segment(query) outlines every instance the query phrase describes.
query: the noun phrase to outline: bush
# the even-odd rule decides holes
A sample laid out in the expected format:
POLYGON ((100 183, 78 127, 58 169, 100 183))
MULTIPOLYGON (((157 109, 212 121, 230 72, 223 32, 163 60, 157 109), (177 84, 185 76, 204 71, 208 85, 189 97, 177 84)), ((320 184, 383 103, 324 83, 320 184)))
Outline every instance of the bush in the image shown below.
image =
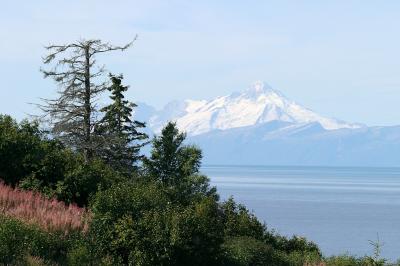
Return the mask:
POLYGON ((242 236, 240 237, 231 237, 226 240, 223 245, 223 248, 225 259, 224 265, 240 266, 255 265, 273 265, 277 266, 281 265, 285 265, 285 262, 278 256, 273 248, 263 242, 252 237, 246 236, 242 236))
POLYGON ((87 246, 83 244, 82 244, 73 248, 68 252, 67 257, 67 264, 71 266, 90 265, 95 261, 95 257, 92 254, 87 246))
POLYGON ((94 160, 88 164, 84 163, 83 158, 79 155, 75 155, 68 159, 67 167, 65 167, 64 171, 61 175, 61 178, 46 179, 41 175, 31 175, 23 179, 20 183, 20 187, 24 189, 39 191, 48 196, 49 197, 55 197, 59 200, 63 201, 68 204, 76 204, 79 206, 87 206, 90 199, 97 191, 103 187, 108 187, 112 184, 125 179, 122 175, 112 169, 100 160, 94 160))
MULTIPOLYGON (((57 141, 43 141, 44 135, 39 129, 39 125, 36 123, 31 123, 24 121, 19 124, 9 116, 0 115, 0 176, 7 184, 14 185, 18 183, 22 178, 26 177, 39 170, 43 157, 47 155, 50 152, 51 148, 55 149, 59 148, 57 141)), ((48 169, 58 169, 55 167, 48 167, 48 169)))
POLYGON ((15 219, 0 216, 0 264, 15 264, 22 261, 27 256, 31 256, 47 260, 51 260, 55 262, 62 262, 65 258, 66 253, 69 245, 70 240, 59 234, 48 233, 33 225, 27 225, 15 219))
POLYGON ((174 205, 169 201, 169 197, 159 184, 153 182, 147 183, 137 183, 130 182, 115 185, 108 190, 99 192, 92 203, 93 219, 91 230, 91 234, 96 245, 98 254, 109 254, 115 259, 119 259, 124 263, 135 265, 185 265, 189 264, 198 265, 211 264, 216 262, 220 253, 219 248, 223 238, 223 229, 217 202, 211 197, 207 197, 197 202, 187 206, 174 205))
POLYGON ((109 187, 113 184, 122 181, 124 178, 100 160, 95 160, 87 164, 80 162, 72 169, 65 173, 64 179, 59 181, 49 189, 53 189, 57 198, 67 203, 75 203, 81 206, 86 206, 93 195, 100 189, 109 187))
POLYGON ((337 256, 333 256, 326 259, 325 260, 326 266, 354 266, 363 265, 360 263, 362 263, 361 259, 345 254, 346 255, 337 256))
POLYGON ((290 238, 289 239, 277 236, 278 241, 275 243, 277 243, 275 247, 280 250, 284 251, 288 253, 295 252, 300 252, 304 254, 317 254, 321 257, 321 252, 316 244, 310 241, 309 241, 304 237, 294 236, 290 238))
POLYGON ((21 224, 14 220, 10 220, 0 217, 0 263, 9 264, 18 261, 22 259, 27 248, 28 242, 27 244, 27 239, 25 239, 26 234, 23 229, 24 229, 21 224))
POLYGON ((246 236, 261 240, 263 239, 266 228, 254 215, 247 210, 245 206, 238 204, 231 198, 225 202, 221 204, 221 208, 223 213, 224 223, 224 235, 229 237, 242 236, 246 236))
POLYGON ((88 164, 85 163, 83 157, 79 154, 66 147, 59 141, 55 139, 49 139, 45 131, 39 130, 39 123, 25 121, 18 123, 9 116, 0 115, 0 177, 6 184, 14 186, 18 185, 22 188, 26 189, 39 191, 50 197, 55 197, 68 203, 76 203, 80 206, 86 206, 90 197, 95 194, 99 187, 108 187, 113 183, 122 179, 121 175, 99 160, 95 160, 88 164))

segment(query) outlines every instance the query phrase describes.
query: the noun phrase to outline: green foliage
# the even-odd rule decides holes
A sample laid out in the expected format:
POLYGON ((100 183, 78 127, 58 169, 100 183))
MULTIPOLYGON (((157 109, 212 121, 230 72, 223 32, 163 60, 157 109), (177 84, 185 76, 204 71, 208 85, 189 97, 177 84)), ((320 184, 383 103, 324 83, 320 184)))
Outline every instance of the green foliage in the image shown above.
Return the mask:
POLYGON ((28 244, 25 238, 25 233, 20 223, 12 220, 7 220, 1 217, 0 230, 0 263, 7 264, 21 260, 24 255, 24 252, 26 252, 26 248, 28 244))
POLYGON ((92 203, 91 209, 94 215, 91 228, 91 234, 96 244, 96 252, 99 254, 110 254, 116 256, 120 255, 127 257, 125 254, 130 252, 125 250, 121 244, 116 244, 115 236, 117 229, 121 235, 121 227, 127 222, 129 217, 133 219, 137 220, 148 210, 161 211, 167 200, 157 185, 145 185, 141 183, 135 183, 129 182, 117 184, 106 190, 98 192, 92 203))
POLYGON ((175 123, 169 122, 162 130, 161 135, 153 139, 152 144, 153 146, 150 157, 144 161, 145 168, 150 176, 156 179, 166 186, 174 186, 180 183, 183 178, 198 173, 201 162, 202 155, 200 150, 193 146, 184 146, 183 143, 186 137, 184 133, 180 133, 175 123))
POLYGON ((223 212, 224 220, 224 232, 225 236, 230 237, 244 236, 251 237, 255 239, 263 240, 264 233, 266 229, 264 225, 259 222, 259 220, 242 205, 235 202, 232 197, 227 200, 227 201, 221 204, 221 208, 223 212))
POLYGON ((238 237, 229 237, 223 245, 224 254, 225 258, 225 265, 240 266, 255 265, 273 265, 277 266, 281 265, 285 265, 281 258, 277 255, 274 249, 270 246, 261 241, 249 236, 242 236, 238 237))
POLYGON ((304 254, 312 253, 319 254, 319 256, 321 256, 321 252, 316 244, 310 241, 309 241, 304 237, 294 236, 290 238, 278 237, 275 236, 277 240, 275 243, 276 243, 275 247, 280 250, 284 251, 288 253, 295 252, 300 252, 304 254))
MULTIPOLYGON (((297 238, 287 239, 267 231, 265 226, 242 205, 236 204, 232 198, 220 205, 215 188, 209 187, 209 179, 199 173, 202 155, 197 147, 184 145, 185 134, 179 132, 174 123, 170 123, 162 130, 162 134, 154 139, 150 158, 144 160, 145 176, 129 181, 120 175, 121 168, 113 163, 93 159, 87 162, 82 156, 63 146, 59 141, 47 138, 45 132, 40 131, 38 124, 25 122, 18 124, 8 116, 0 116, 0 156, 6 163, 0 165, 0 173, 8 183, 28 189, 37 190, 66 202, 84 205, 93 197, 92 204, 93 218, 90 229, 89 239, 75 244, 15 221, 4 223, 2 249, 6 253, 3 257, 10 261, 22 258, 26 255, 57 261, 61 258, 67 259, 70 265, 79 265, 91 263, 110 265, 124 264, 141 265, 210 265, 231 263, 241 265, 294 260, 293 258, 303 261, 305 256, 316 248, 303 239, 297 238)), ((112 132, 112 127, 118 128, 118 124, 112 122, 125 103, 119 103, 107 109, 109 128, 102 133, 112 132)), ((114 94, 121 93, 114 102, 122 101, 122 86, 117 79, 113 82, 121 91, 114 88, 114 94)), ((122 133, 128 133, 128 128, 123 128, 122 133)))
POLYGON ((219 252, 219 248, 223 238, 222 222, 220 218, 218 206, 214 198, 204 197, 202 200, 185 207, 172 204, 168 196, 160 185, 153 182, 148 183, 130 182, 116 185, 109 189, 98 193, 92 204, 92 209, 94 214, 91 233, 100 254, 109 254, 131 265, 184 265, 189 262, 195 265, 202 265, 206 262, 213 262, 217 260, 219 252))
POLYGON ((365 259, 368 266, 384 266, 386 263, 386 259, 384 259, 380 258, 381 251, 382 245, 379 240, 379 236, 377 236, 377 241, 369 241, 371 246, 373 247, 373 256, 367 256, 365 259))
POLYGON ((65 174, 64 179, 59 181, 55 184, 54 192, 58 199, 62 200, 67 203, 75 203, 81 206, 86 206, 89 200, 99 189, 108 187, 115 183, 122 181, 125 179, 112 169, 99 160, 93 160, 86 164, 83 163, 75 165, 75 167, 65 174))
POLYGON ((178 209, 174 218, 172 240, 175 241, 176 255, 178 259, 177 263, 181 265, 186 265, 190 264, 197 265, 211 265, 216 263, 220 258, 220 247, 223 241, 223 223, 218 204, 213 197, 206 197, 181 210, 178 209))
POLYGON ((68 252, 67 257, 67 264, 71 266, 89 265, 93 265, 92 264, 96 259, 92 254, 89 249, 86 245, 80 245, 73 248, 68 252))
POLYGON ((94 160, 86 164, 82 156, 65 147, 57 140, 48 138, 45 132, 40 130, 38 124, 25 121, 18 123, 10 117, 0 115, 0 178, 6 183, 14 186, 18 184, 21 188, 40 191, 50 197, 55 197, 68 203, 76 203, 80 205, 86 205, 90 197, 101 187, 108 187, 113 183, 122 179, 118 173, 108 166, 100 161, 94 160))
POLYGON ((326 266, 383 266, 393 266, 400 265, 400 262, 394 263, 388 263, 387 260, 380 257, 382 244, 380 243, 378 237, 377 241, 369 241, 373 249, 373 253, 372 256, 357 257, 346 254, 338 256, 333 256, 329 257, 324 260, 326 266))
POLYGON ((72 239, 68 239, 62 235, 49 233, 42 230, 36 226, 25 224, 15 219, 2 216, 0 216, 0 264, 13 264, 22 261, 27 255, 57 262, 61 262, 65 259, 65 255, 72 239))
POLYGON ((329 266, 355 266, 362 265, 361 259, 357 258, 353 256, 349 255, 345 254, 347 255, 335 256, 333 256, 326 259, 325 260, 326 265, 329 266))
POLYGON ((295 236, 289 239, 274 233, 267 230, 266 226, 259 221, 245 206, 238 204, 231 198, 221 204, 221 208, 223 212, 224 228, 224 234, 226 238, 224 246, 228 262, 228 264, 239 265, 302 265, 307 262, 311 261, 313 262, 321 260, 321 255, 317 246, 313 243, 308 241, 304 238, 295 236))
POLYGON ((50 197, 54 197, 67 203, 75 203, 81 206, 86 206, 91 196, 95 194, 97 190, 103 187, 108 187, 112 184, 120 181, 124 179, 121 175, 99 160, 93 160, 85 164, 81 156, 76 155, 69 158, 68 166, 64 170, 60 178, 51 178, 47 176, 30 175, 22 180, 19 185, 21 188, 39 191, 50 197))
POLYGON ((289 253, 281 252, 283 251, 278 251, 281 259, 286 263, 282 265, 295 266, 324 266, 323 262, 322 264, 323 259, 319 253, 317 252, 307 252, 305 253, 301 251, 293 251, 289 253))
POLYGON ((0 115, 0 178, 4 180, 7 184, 15 185, 24 178, 35 178, 43 181, 48 182, 57 178, 62 178, 65 171, 70 161, 72 154, 64 148, 62 144, 56 140, 47 139, 45 133, 39 129, 38 123, 25 121, 18 123, 9 116, 0 115))
POLYGON ((332 256, 325 259, 324 261, 326 265, 327 266, 389 266, 393 266, 400 265, 399 263, 393 263, 395 264, 387 263, 385 260, 381 259, 375 259, 373 256, 357 257, 346 254, 344 255, 336 256, 332 256))
POLYGON ((145 172, 149 178, 158 182, 167 190, 171 200, 176 203, 185 204, 202 197, 203 195, 212 196, 217 199, 216 189, 209 186, 209 179, 198 172, 201 164, 202 155, 200 149, 194 146, 188 145, 182 145, 186 137, 184 133, 180 133, 175 123, 169 122, 163 129, 160 136, 154 138, 152 142, 151 158, 144 158, 144 164, 145 172))
POLYGON ((115 169, 124 172, 128 173, 135 169, 135 165, 142 157, 139 153, 141 148, 147 143, 142 141, 149 137, 144 133, 140 132, 139 129, 145 127, 145 123, 134 120, 131 119, 133 110, 137 105, 124 99, 124 93, 128 90, 129 86, 123 86, 122 83, 123 75, 115 76, 110 74, 110 77, 112 84, 108 89, 112 94, 111 98, 112 103, 100 110, 105 113, 103 119, 101 120, 97 129, 97 134, 104 140, 104 144, 98 149, 99 156, 115 169))
MULTIPOLYGON (((46 133, 40 130, 38 124, 25 121, 18 123, 7 116, 0 116, 0 176, 9 184, 40 191, 49 196, 54 196, 67 203, 90 204, 92 219, 87 235, 76 233, 66 235, 46 232, 34 225, 28 225, 11 218, 0 217, 0 264, 49 265, 232 265, 268 265, 281 266, 326 265, 345 266, 349 265, 376 266, 390 265, 380 258, 380 244, 372 242, 375 254, 359 258, 346 255, 323 259, 317 245, 302 237, 295 236, 288 238, 269 230, 245 206, 238 204, 231 198, 221 204, 215 189, 210 187, 208 178, 199 172, 202 154, 196 146, 184 145, 185 135, 179 131, 174 123, 169 123, 154 140, 150 158, 144 159, 144 171, 134 171, 134 178, 127 178, 127 165, 136 160, 130 161, 115 157, 120 154, 136 156, 139 150, 113 150, 117 153, 109 156, 110 161, 97 159, 85 160, 82 155, 65 147, 58 141, 47 137, 46 133)), ((105 136, 120 126, 131 122, 123 118, 120 125, 114 121, 118 115, 129 114, 128 104, 121 96, 126 87, 121 85, 121 80, 114 80, 115 105, 104 110, 108 113, 107 128, 102 129, 105 136)), ((127 148, 129 127, 122 127, 121 139, 127 148)))

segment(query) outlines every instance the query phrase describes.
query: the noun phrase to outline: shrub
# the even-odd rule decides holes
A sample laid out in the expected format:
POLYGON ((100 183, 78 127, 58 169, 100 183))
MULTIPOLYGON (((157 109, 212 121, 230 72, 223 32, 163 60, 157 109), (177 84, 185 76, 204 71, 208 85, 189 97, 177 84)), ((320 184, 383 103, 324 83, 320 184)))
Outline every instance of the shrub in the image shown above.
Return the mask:
POLYGON ((223 213, 224 227, 224 235, 230 237, 241 236, 245 236, 252 237, 256 239, 262 240, 265 232, 266 228, 254 215, 247 210, 245 206, 236 203, 233 198, 229 198, 227 201, 221 204, 221 208, 223 213))
POLYGON ((0 115, 0 177, 4 180, 6 184, 15 185, 22 180, 29 177, 33 177, 45 183, 56 178, 62 179, 64 173, 67 168, 73 154, 68 150, 57 140, 47 138, 45 133, 39 129, 39 124, 35 122, 31 123, 25 120, 20 123, 18 123, 9 116, 0 115))
POLYGON ((323 262, 323 258, 321 256, 318 252, 313 252, 293 251, 289 253, 281 252, 283 251, 278 251, 280 255, 280 257, 286 261, 285 265, 292 266, 326 266, 323 262))
POLYGON ((18 261, 22 259, 26 250, 27 243, 27 239, 25 239, 25 233, 21 224, 14 220, 9 220, 4 218, 0 216, 0 262, 4 264, 9 264, 13 262, 18 261))
POLYGON ((360 263, 362 263, 361 259, 355 257, 347 254, 339 256, 333 256, 326 259, 325 260, 325 265, 328 266, 354 266, 363 265, 360 263))
POLYGON ((310 241, 309 241, 304 237, 296 236, 296 235, 288 239, 286 238, 278 237, 278 243, 276 247, 277 248, 284 251, 288 253, 295 252, 300 252, 304 254, 317 254, 321 257, 321 252, 316 244, 310 241))
POLYGON ((124 263, 134 265, 202 265, 216 263, 220 252, 219 248, 223 238, 223 227, 217 202, 211 197, 207 197, 197 202, 187 206, 175 205, 170 202, 168 196, 159 183, 129 183, 118 184, 105 191, 100 191, 96 196, 92 204, 93 220, 91 227, 91 234, 96 245, 98 254, 109 254, 115 259, 119 259, 124 263))
POLYGON ((73 248, 68 252, 67 257, 67 264, 71 266, 90 265, 95 259, 91 252, 90 252, 89 248, 84 245, 80 245, 73 248))
POLYGON ((75 203, 81 206, 86 206, 93 195, 100 189, 109 187, 113 184, 122 181, 124 178, 100 160, 94 160, 87 164, 82 162, 78 164, 72 169, 64 174, 65 176, 63 180, 59 180, 52 188, 55 190, 54 193, 58 199, 68 203, 75 203))
POLYGON ((9 116, 0 115, 0 176, 6 184, 13 186, 18 186, 25 189, 38 191, 50 197, 55 197, 67 203, 75 203, 81 206, 87 205, 90 197, 95 194, 99 187, 108 187, 112 183, 118 181, 122 178, 117 172, 113 170, 100 160, 95 160, 87 164, 81 155, 64 146, 61 142, 56 139, 50 139, 44 131, 40 130, 38 123, 25 121, 18 123, 9 116))
POLYGON ((285 265, 279 256, 278 256, 273 248, 263 242, 252 237, 246 236, 242 236, 238 237, 230 237, 223 243, 223 248, 225 259, 224 265, 240 266, 255 265, 276 265, 274 266, 285 265))
POLYGON ((63 235, 46 232, 34 225, 27 225, 13 218, 0 216, 0 264, 16 264, 30 257, 36 257, 39 261, 39 258, 56 262, 62 262, 69 246, 69 239, 65 238, 63 235))

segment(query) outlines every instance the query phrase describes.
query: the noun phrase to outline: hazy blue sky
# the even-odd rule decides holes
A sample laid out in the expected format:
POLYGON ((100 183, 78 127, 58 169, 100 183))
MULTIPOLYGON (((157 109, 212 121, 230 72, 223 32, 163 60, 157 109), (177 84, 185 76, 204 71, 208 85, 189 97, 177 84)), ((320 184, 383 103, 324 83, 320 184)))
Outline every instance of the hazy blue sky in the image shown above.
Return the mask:
POLYGON ((28 102, 38 102, 39 97, 54 97, 55 84, 50 80, 44 80, 39 70, 44 52, 43 46, 50 43, 63 43, 82 38, 99 38, 118 44, 130 41, 137 33, 140 37, 129 51, 99 58, 114 73, 124 73, 127 83, 131 85, 129 96, 132 100, 145 102, 158 107, 173 99, 201 98, 205 99, 243 89, 256 80, 263 80, 289 97, 321 114, 346 120, 374 125, 391 125, 400 123, 400 1, 233 1, 120 1, 78 0, 18 1, 1 1, 0 17, 0 113, 8 113, 20 118, 35 109, 28 102))

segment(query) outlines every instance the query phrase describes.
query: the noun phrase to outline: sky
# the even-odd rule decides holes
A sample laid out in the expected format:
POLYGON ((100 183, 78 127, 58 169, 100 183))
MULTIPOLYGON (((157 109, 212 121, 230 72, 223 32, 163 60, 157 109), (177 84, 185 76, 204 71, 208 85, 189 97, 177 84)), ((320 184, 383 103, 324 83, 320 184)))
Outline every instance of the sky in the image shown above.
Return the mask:
POLYGON ((123 73, 127 84, 131 85, 128 95, 129 100, 143 102, 159 108, 173 99, 208 99, 244 89, 257 80, 262 80, 288 97, 322 115, 370 125, 400 125, 400 1, 354 1, 350 0, 324 1, 238 1, 234 0, 206 1, 148 1, 56 0, 14 1, 1 0, 0 5, 0 112, 21 119, 38 111, 32 103, 40 103, 40 98, 54 98, 57 87, 52 80, 44 79, 39 71, 45 51, 44 46, 51 43, 62 44, 82 39, 96 38, 119 45, 130 41, 138 34, 138 38, 128 51, 101 55, 97 60, 113 73, 123 73))

